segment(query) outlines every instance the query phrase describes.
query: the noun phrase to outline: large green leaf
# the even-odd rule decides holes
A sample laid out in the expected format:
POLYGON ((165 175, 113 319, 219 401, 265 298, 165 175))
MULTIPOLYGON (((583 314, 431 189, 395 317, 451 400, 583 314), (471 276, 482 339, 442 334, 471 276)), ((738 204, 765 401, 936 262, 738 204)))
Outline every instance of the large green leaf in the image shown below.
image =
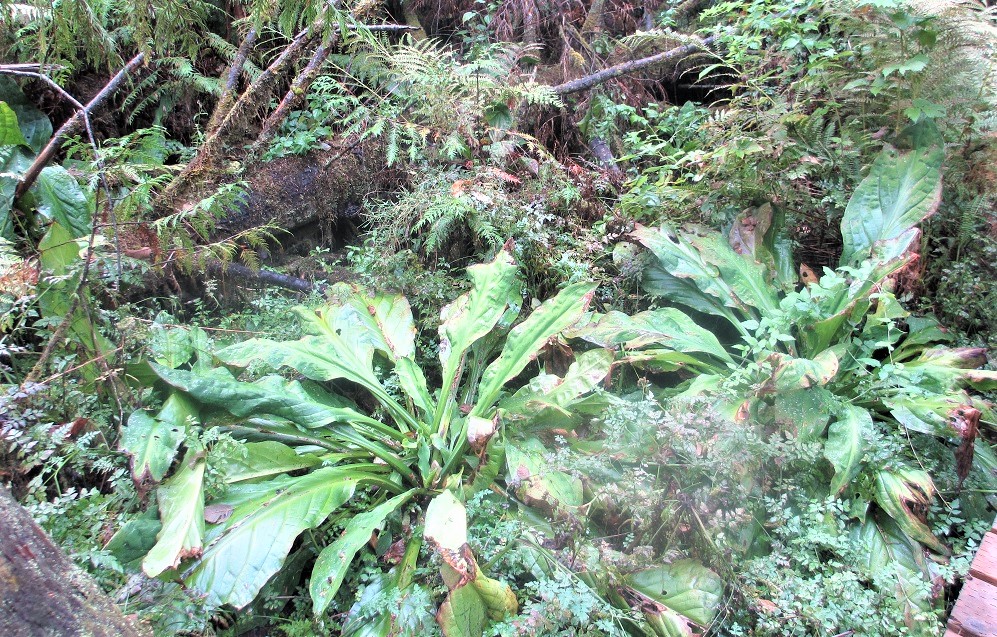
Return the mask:
POLYGON ((648 293, 662 297, 673 303, 680 304, 700 312, 723 317, 736 326, 740 320, 727 306, 733 304, 729 287, 720 279, 719 272, 715 267, 704 261, 698 251, 680 236, 667 227, 658 229, 645 227, 638 224, 632 235, 653 253, 655 259, 645 272, 643 286, 648 293))
POLYGON ((859 184, 848 203, 841 224, 844 247, 840 263, 844 265, 854 264, 869 256, 876 243, 896 240, 898 244, 892 252, 903 253, 916 237, 915 227, 935 211, 940 201, 942 184, 940 168, 944 157, 944 150, 937 146, 916 149, 902 155, 892 151, 884 151, 875 161, 868 176, 859 184))
POLYGON ((156 362, 169 368, 174 369, 187 363, 194 354, 194 346, 191 331, 180 327, 167 327, 162 324, 165 313, 161 313, 151 325, 149 332, 148 348, 152 357, 156 362))
POLYGON ((589 319, 566 331, 565 335, 571 338, 579 338, 603 347, 614 348, 621 347, 625 350, 641 349, 652 345, 668 348, 684 353, 692 352, 709 354, 726 363, 735 362, 713 333, 701 327, 681 311, 672 307, 642 312, 632 316, 615 311, 600 315, 592 315, 589 319))
POLYGON ((228 603, 239 609, 250 603, 269 578, 279 570, 295 539, 303 530, 319 525, 334 511, 350 499, 363 476, 347 468, 327 467, 296 477, 283 476, 267 482, 235 485, 212 504, 233 506, 233 512, 229 518, 209 531, 202 556, 182 573, 187 583, 206 594, 206 604, 217 605, 228 603))
POLYGON ((13 212, 12 208, 20 175, 30 166, 31 160, 20 147, 9 146, 0 148, 0 237, 9 240, 14 240, 13 212))
POLYGON ((729 289, 725 294, 725 304, 738 309, 747 316, 752 309, 757 310, 764 316, 770 315, 779 308, 779 303, 775 288, 769 281, 763 266, 748 256, 736 253, 719 233, 707 233, 702 235, 692 234, 686 237, 692 246, 699 251, 704 261, 715 266, 721 279, 729 289))
POLYGON ((547 458, 548 452, 542 443, 535 437, 522 442, 510 443, 506 444, 507 481, 517 485, 516 493, 526 504, 550 511, 554 511, 580 507, 583 502, 583 489, 581 481, 576 477, 552 468, 547 458))
POLYGON ((702 626, 708 625, 715 617, 724 588, 723 582, 719 576, 696 560, 686 559, 632 573, 625 578, 625 583, 636 591, 640 593, 702 626))
POLYGON ((374 371, 373 360, 374 353, 384 342, 384 338, 369 329, 371 325, 363 320, 354 306, 332 305, 312 311, 296 308, 308 335, 294 342, 279 342, 266 339, 251 339, 231 346, 216 353, 217 357, 228 364, 243 367, 260 360, 274 368, 290 367, 311 380, 326 381, 342 378, 357 383, 367 390, 391 413, 397 424, 405 430, 417 429, 420 425, 387 391, 374 371))
POLYGON ((868 409, 853 405, 843 405, 836 420, 830 426, 824 449, 824 455, 831 463, 835 470, 831 485, 831 492, 836 494, 842 491, 861 470, 863 457, 866 451, 866 439, 874 426, 868 409))
POLYGON ((933 604, 930 598, 931 585, 928 579, 928 568, 922 549, 913 544, 893 520, 884 516, 870 516, 862 523, 851 527, 850 536, 853 547, 859 559, 857 565, 880 591, 893 593, 904 607, 908 628, 916 635, 934 634, 929 623, 914 620, 916 614, 930 611, 933 604))
POLYGON ((396 454, 393 442, 404 439, 404 434, 388 425, 362 414, 351 407, 342 399, 315 386, 270 375, 252 383, 237 381, 225 368, 216 368, 201 372, 173 369, 150 363, 157 375, 172 386, 189 394, 202 403, 225 410, 236 416, 246 417, 270 415, 286 419, 305 428, 322 428, 321 432, 331 441, 335 440, 367 450, 389 464, 407 479, 413 478, 410 469, 396 454))
POLYGON ((0 101, 0 146, 7 146, 28 145, 19 127, 16 114, 6 102, 0 101))
POLYGON ((830 391, 824 387, 817 386, 786 391, 776 392, 774 405, 776 422, 783 427, 796 433, 797 438, 802 442, 812 442, 822 438, 838 402, 830 391))
POLYGON ((779 304, 775 289, 768 281, 765 268, 750 256, 738 254, 718 232, 691 228, 679 235, 666 228, 656 230, 638 226, 633 235, 657 257, 657 262, 649 268, 645 288, 653 294, 658 294, 672 302, 682 304, 701 312, 706 312, 727 318, 737 329, 742 330, 738 316, 758 318, 758 312, 767 315, 775 311, 779 304))
POLYGON ((158 489, 157 494, 162 528, 157 537, 157 543, 142 562, 143 570, 147 576, 154 577, 167 570, 177 568, 183 559, 201 556, 204 527, 204 500, 203 485, 206 460, 196 454, 189 452, 183 462, 179 471, 158 489))
POLYGON ((29 192, 35 195, 38 212, 47 218, 57 222, 71 232, 73 237, 81 237, 89 234, 91 227, 91 203, 77 182, 68 171, 60 166, 47 166, 41 172, 29 192))
POLYGON ((321 552, 315 563, 310 580, 310 594, 313 604, 313 612, 317 615, 322 613, 335 596, 341 585, 357 552, 370 541, 372 533, 382 524, 386 518, 399 508, 415 494, 415 490, 410 490, 394 497, 372 509, 356 515, 346 525, 340 537, 321 552))
POLYGON ((318 466, 323 461, 321 457, 310 453, 298 453, 292 448, 275 440, 259 442, 250 442, 233 449, 231 453, 216 460, 216 467, 224 477, 226 483, 230 484, 293 472, 318 466))
POLYGON ((524 419, 540 421, 548 420, 552 411, 571 421, 573 414, 569 407, 580 397, 594 390, 608 375, 615 359, 612 353, 602 348, 581 353, 570 366, 563 378, 550 374, 541 374, 532 380, 513 395, 502 400, 499 404, 504 419, 524 419))
POLYGON ((584 314, 597 285, 588 283, 577 283, 564 288, 553 298, 546 301, 511 331, 499 356, 484 371, 471 415, 483 417, 496 401, 504 384, 519 374, 537 355, 544 344, 551 338, 574 323, 584 314))
MULTIPOLYGON (((69 342, 82 350, 81 354, 88 360, 96 359, 101 353, 114 350, 114 346, 98 331, 94 330, 92 323, 80 308, 71 316, 66 317, 73 304, 72 300, 79 277, 80 244, 60 223, 52 223, 40 241, 38 247, 41 253, 40 261, 43 269, 54 275, 50 280, 47 276, 40 284, 39 305, 45 318, 70 321, 69 328, 72 337, 69 342)), ((95 363, 88 363, 81 370, 81 375, 90 380, 96 379, 102 371, 95 363)))
POLYGON ((187 393, 202 403, 228 411, 234 415, 243 417, 269 415, 285 418, 303 427, 314 428, 337 422, 349 422, 369 424, 382 428, 382 424, 362 414, 351 407, 343 400, 313 385, 307 386, 297 381, 290 381, 278 376, 268 376, 251 383, 238 381, 225 368, 215 368, 202 373, 181 369, 174 369, 154 363, 149 363, 156 374, 170 385, 187 393))
POLYGON ((940 554, 947 555, 949 551, 934 535, 929 528, 920 518, 916 510, 926 510, 934 500, 935 488, 930 476, 926 472, 901 467, 893 470, 882 470, 877 472, 874 493, 875 501, 897 524, 908 537, 925 545, 940 554))
POLYGON ((188 419, 197 417, 197 408, 187 397, 178 392, 172 392, 157 415, 152 416, 144 410, 137 410, 131 414, 126 425, 122 429, 120 448, 131 456, 132 475, 138 485, 149 481, 160 482, 166 474, 185 435, 188 419))
POLYGON ((434 429, 446 428, 451 404, 456 398, 456 388, 459 383, 466 353, 475 342, 489 334, 510 309, 510 302, 518 298, 521 285, 515 262, 510 251, 510 246, 505 246, 496 256, 492 262, 468 267, 468 274, 472 284, 471 290, 443 308, 441 314, 439 358, 442 364, 442 389, 433 422, 434 429))
POLYGON ((8 105, 15 114, 21 132, 28 146, 34 153, 38 153, 52 136, 53 128, 49 118, 26 98, 14 80, 8 76, 4 75, 0 77, 0 99, 8 105))
POLYGON ((333 310, 325 312, 320 317, 326 322, 324 333, 346 330, 355 335, 359 335, 391 360, 414 356, 416 330, 410 306, 404 297, 394 294, 371 294, 364 290, 340 283, 328 292, 333 310))

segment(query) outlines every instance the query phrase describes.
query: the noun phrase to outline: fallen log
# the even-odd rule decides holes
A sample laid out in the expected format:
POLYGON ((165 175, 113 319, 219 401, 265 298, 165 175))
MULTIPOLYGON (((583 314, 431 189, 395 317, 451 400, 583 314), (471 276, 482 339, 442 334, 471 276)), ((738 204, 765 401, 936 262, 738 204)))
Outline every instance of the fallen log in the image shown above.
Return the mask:
POLYGON ((564 95, 583 91, 620 76, 640 70, 647 67, 667 62, 675 62, 695 53, 705 51, 715 40, 717 36, 709 36, 700 42, 681 46, 648 57, 621 63, 607 68, 593 74, 554 86, 552 90, 559 95, 564 95))
POLYGON ((223 277, 228 276, 266 285, 272 285, 299 292, 307 293, 316 288, 320 290, 325 288, 326 284, 314 284, 306 280, 265 270, 254 270, 245 266, 232 263, 225 264, 215 261, 207 263, 207 268, 210 273, 223 277))
POLYGON ((52 541, 5 489, 0 489, 0 635, 7 637, 46 637, 54 635, 61 637, 152 637, 151 630, 122 614, 91 578, 82 572, 52 541))

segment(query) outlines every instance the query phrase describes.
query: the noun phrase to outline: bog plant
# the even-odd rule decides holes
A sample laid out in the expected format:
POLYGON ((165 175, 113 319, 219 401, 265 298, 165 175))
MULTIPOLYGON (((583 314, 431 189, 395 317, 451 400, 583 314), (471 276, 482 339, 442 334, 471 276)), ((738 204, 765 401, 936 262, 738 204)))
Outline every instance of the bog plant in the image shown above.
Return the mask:
POLYGON ((896 435, 906 436, 916 448, 919 435, 952 441, 952 463, 961 485, 977 460, 991 466, 992 451, 984 441, 976 445, 980 418, 990 407, 965 389, 990 389, 997 385, 997 372, 975 370, 986 361, 983 350, 943 346, 950 339, 933 319, 911 317, 892 294, 893 278, 916 258, 917 225, 936 210, 940 197, 942 150, 930 127, 912 128, 906 138, 912 150, 883 152, 852 196, 841 223, 844 245, 839 267, 811 278, 797 291, 790 244, 779 212, 768 205, 744 213, 726 236, 714 231, 638 227, 632 236, 653 255, 643 288, 671 305, 631 316, 615 313, 594 316, 568 334, 600 345, 622 349, 627 361, 657 372, 693 371, 694 375, 669 392, 682 397, 708 397, 719 411, 737 422, 760 422, 791 433, 801 443, 821 442, 826 463, 824 488, 808 495, 814 499, 838 498, 848 506, 848 526, 866 573, 875 586, 894 589, 875 576, 881 568, 893 568, 900 583, 893 591, 909 609, 907 620, 913 630, 918 614, 938 602, 928 594, 933 567, 921 547, 944 557, 950 550, 929 525, 926 513, 935 501, 936 483, 914 458, 892 453, 885 441, 896 435))
MULTIPOLYGON (((468 552, 460 529, 463 507, 451 492, 461 490, 461 477, 473 473, 477 489, 487 485, 498 473, 501 455, 493 454, 473 472, 467 461, 469 449, 483 450, 501 424, 496 409, 506 383, 522 373, 548 339, 581 317, 595 286, 585 283, 568 286, 513 328, 521 306, 521 285, 510 252, 503 248, 493 262, 468 269, 473 288, 444 309, 440 329, 440 382, 432 391, 415 359, 415 325, 406 299, 338 286, 329 305, 314 311, 299 309, 304 337, 292 343, 255 339, 209 353, 202 331, 173 331, 172 342, 161 343, 148 365, 168 394, 160 412, 135 411, 123 432, 123 446, 133 457, 134 476, 140 483, 156 487, 161 525, 141 563, 149 577, 175 569, 185 582, 206 594, 210 605, 246 606, 281 566, 299 533, 332 519, 345 526, 342 536, 320 553, 311 576, 311 594, 316 613, 321 613, 333 599, 355 555, 389 516, 431 497, 425 520, 425 536, 444 559, 444 578, 452 592, 447 603, 455 615, 484 610, 494 619, 516 610, 515 598, 507 586, 483 575, 468 552), (216 427, 237 443, 205 447, 191 442, 189 431, 196 426, 216 427), (251 366, 292 370, 302 381, 271 374, 249 383, 229 371, 251 366), (176 457, 183 458, 167 478, 176 457)), ((422 536, 412 533, 392 586, 402 589, 409 585, 422 536)), ((576 383, 567 392, 584 393, 589 387, 576 383)), ((457 621, 442 614, 440 624, 457 621)))

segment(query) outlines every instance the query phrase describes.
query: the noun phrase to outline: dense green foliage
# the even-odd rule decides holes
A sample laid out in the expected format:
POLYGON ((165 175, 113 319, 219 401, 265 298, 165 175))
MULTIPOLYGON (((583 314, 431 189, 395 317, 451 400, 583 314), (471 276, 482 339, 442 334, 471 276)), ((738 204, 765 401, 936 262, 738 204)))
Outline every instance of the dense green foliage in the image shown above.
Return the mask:
POLYGON ((936 635, 997 506, 992 320, 997 292, 994 193, 997 15, 979 2, 760 0, 664 2, 314 2, 310 0, 0 2, 0 49, 19 66, 0 66, 0 475, 62 547, 159 634, 482 635, 936 635), (63 139, 54 132, 84 101, 140 54, 122 86, 63 139), (601 69, 670 49, 683 54, 575 89, 569 83, 601 69))

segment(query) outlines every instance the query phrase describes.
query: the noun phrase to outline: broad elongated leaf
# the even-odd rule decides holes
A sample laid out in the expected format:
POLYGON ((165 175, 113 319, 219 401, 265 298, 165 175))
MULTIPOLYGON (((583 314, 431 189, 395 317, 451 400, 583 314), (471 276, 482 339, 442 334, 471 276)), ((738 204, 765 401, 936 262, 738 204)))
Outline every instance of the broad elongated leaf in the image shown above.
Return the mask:
POLYGON ((928 570, 923 551, 912 543, 894 521, 884 516, 868 517, 864 522, 853 527, 850 533, 850 539, 860 559, 858 565, 880 590, 891 591, 904 606, 908 628, 915 634, 931 634, 929 623, 915 620, 915 615, 930 611, 933 603, 929 597, 931 586, 927 576, 928 570))
POLYGON ((441 313, 439 358, 442 364, 442 389, 433 422, 433 426, 440 426, 448 416, 447 411, 453 400, 466 353, 476 341, 489 334, 510 309, 510 303, 517 298, 521 283, 514 260, 508 245, 499 252, 491 263, 472 266, 467 269, 472 283, 472 289, 444 308, 441 313))
POLYGON ((173 369, 185 364, 190 360, 194 353, 194 347, 190 331, 186 329, 173 327, 166 327, 161 324, 161 317, 157 316, 156 321, 150 326, 149 349, 151 355, 157 363, 173 369))
POLYGON ((19 127, 16 114, 6 102, 0 101, 0 146, 7 146, 28 145, 19 127))
POLYGON ((487 625, 486 607, 474 586, 463 585, 458 587, 450 593, 441 605, 437 615, 437 620, 445 637, 481 637, 487 625))
POLYGON ((779 392, 775 395, 775 412, 776 422, 790 430, 795 431, 798 439, 804 442, 812 442, 822 438, 838 402, 828 389, 820 386, 779 392))
POLYGON ((920 518, 914 509, 927 509, 933 500, 935 492, 934 485, 929 475, 923 471, 904 468, 900 468, 890 471, 884 470, 877 472, 874 496, 877 503, 897 524, 907 536, 927 546, 938 553, 946 555, 950 552, 934 535, 929 528, 920 518))
POLYGON ((165 571, 178 567, 182 559, 198 557, 201 553, 204 530, 204 501, 203 484, 206 461, 189 452, 180 470, 158 489, 157 494, 162 528, 157 537, 157 543, 141 563, 146 576, 153 577, 165 571))
POLYGON ((729 287, 720 279, 718 270, 704 261, 696 249, 669 228, 654 229, 638 225, 632 234, 640 243, 650 250, 656 259, 645 272, 644 287, 647 292, 664 298, 673 303, 681 304, 700 312, 724 317, 734 325, 739 325, 739 319, 727 306, 733 304, 729 287))
POLYGON ((310 594, 313 604, 313 612, 317 615, 322 613, 335 596, 341 585, 357 552, 370 541, 372 533, 382 524, 387 517, 397 510, 416 493, 413 489, 394 497, 368 511, 358 514, 348 522, 340 538, 325 548, 320 554, 313 569, 310 582, 310 594))
MULTIPOLYGON (((66 316, 72 306, 72 295, 78 280, 78 274, 72 272, 72 268, 80 262, 80 245, 60 223, 52 223, 39 243, 41 267, 57 277, 69 276, 53 281, 40 283, 39 305, 44 317, 70 321, 71 341, 82 349, 87 359, 94 359, 102 352, 108 352, 115 349, 104 336, 94 329, 89 319, 79 309, 70 317, 66 316)), ((84 378, 95 379, 101 371, 94 363, 89 363, 81 369, 84 378)))
POLYGON ((90 202, 79 185, 69 172, 60 166, 48 166, 43 169, 29 192, 33 193, 36 198, 38 212, 47 218, 57 222, 69 231, 75 239, 90 234, 92 216, 90 202))
POLYGON ((141 516, 128 521, 115 533, 103 548, 116 558, 121 565, 133 570, 139 570, 143 559, 156 544, 156 537, 162 529, 162 524, 158 517, 156 508, 150 508, 141 516))
POLYGON ((178 392, 172 392, 157 415, 152 416, 143 410, 137 410, 131 414, 126 425, 122 429, 120 448, 131 456, 132 475, 138 485, 147 481, 160 482, 166 474, 185 435, 188 419, 197 417, 197 407, 185 396, 178 392))
POLYGON ((503 385, 521 372, 536 356, 543 345, 551 338, 577 321, 586 310, 597 285, 588 283, 577 283, 564 288, 553 298, 546 301, 525 320, 511 331, 499 356, 484 371, 471 415, 484 416, 498 398, 503 385))
POLYGON ((471 345, 489 332, 506 312, 511 291, 517 289, 520 283, 515 262, 510 251, 504 247, 492 262, 468 267, 468 275, 472 284, 471 290, 443 309, 440 328, 440 359, 445 370, 453 368, 471 345))
POLYGON ((649 609, 644 609, 644 613, 645 619, 656 637, 694 637, 697 633, 693 631, 693 628, 688 619, 677 613, 667 608, 659 607, 653 610, 649 609))
POLYGON ((231 505, 234 510, 228 519, 209 531, 202 556, 184 571, 184 577, 188 584, 205 593, 209 604, 231 604, 239 609, 250 603, 269 578, 280 568, 295 539, 303 530, 319 525, 335 510, 351 498, 362 476, 343 468, 326 467, 297 478, 284 476, 264 483, 252 483, 230 487, 226 495, 212 504, 231 505))
POLYGON ((433 498, 427 508, 423 533, 425 538, 437 548, 455 552, 460 550, 463 545, 467 543, 467 516, 465 506, 448 490, 433 498))
POLYGON ((598 345, 611 348, 622 347, 626 350, 638 349, 654 345, 668 348, 685 353, 692 352, 709 354, 724 362, 734 363, 732 358, 713 333, 699 326, 683 312, 672 307, 642 312, 632 316, 613 311, 603 315, 594 315, 587 321, 566 331, 565 335, 571 338, 579 338, 598 345))
POLYGON ((403 357, 410 357, 414 355, 416 330, 410 306, 407 299, 399 295, 389 294, 370 294, 363 290, 341 284, 334 287, 329 294, 337 311, 326 312, 324 317, 328 328, 333 331, 348 330, 354 334, 362 334, 364 338, 373 344, 376 349, 393 361, 403 357))
POLYGON ((843 405, 835 422, 830 425, 824 449, 824 454, 836 471, 831 483, 831 492, 836 494, 843 490, 860 471, 862 460, 866 450, 865 438, 872 430, 873 424, 871 416, 867 409, 852 405, 843 405))
POLYGON ((51 123, 47 116, 25 97, 15 81, 7 75, 2 75, 0 79, 0 99, 7 104, 16 116, 19 128, 29 148, 35 153, 39 152, 52 136, 53 128, 51 123))
POLYGON ((225 368, 217 368, 204 372, 175 369, 151 363, 153 369, 159 377, 174 387, 189 394, 202 403, 223 409, 241 417, 269 415, 284 418, 304 427, 314 428, 336 422, 353 422, 370 424, 373 420, 348 406, 346 402, 316 387, 307 387, 296 381, 287 381, 281 377, 269 376, 252 383, 238 381, 225 368))
POLYGON ((875 161, 868 176, 859 184, 848 203, 841 224, 844 247, 841 259, 841 265, 854 264, 869 256, 875 243, 900 240, 893 253, 903 253, 917 235, 910 231, 935 211, 940 201, 942 183, 940 170, 944 155, 944 150, 936 145, 901 154, 885 150, 875 161))
POLYGON ((649 269, 645 287, 653 294, 661 294, 669 301, 686 305, 698 311, 711 313, 726 318, 738 329, 743 331, 734 309, 743 317, 757 317, 757 312, 768 314, 778 309, 778 300, 774 289, 767 280, 764 267, 749 256, 739 254, 716 232, 693 229, 679 235, 666 228, 654 230, 640 226, 632 233, 644 245, 652 251, 658 262, 649 269), (669 283, 669 279, 682 279, 682 284, 673 281, 669 283), (685 283, 691 284, 695 289, 689 289, 685 283))
MULTIPOLYGON (((31 164, 31 160, 20 147, 9 146, 0 148, 0 238, 14 240, 14 229, 12 208, 18 183, 18 176, 24 172, 31 164)), ((6 79, 3 75, 0 79, 6 79)))
POLYGON ((217 459, 217 467, 224 477, 225 481, 230 484, 288 473, 314 467, 322 463, 322 458, 310 453, 298 453, 290 447, 277 441, 248 442, 232 451, 229 456, 217 459))
POLYGON ((771 379, 766 385, 766 389, 773 389, 777 391, 792 391, 799 388, 807 388, 826 385, 834 378, 838 371, 838 359, 831 350, 825 350, 812 359, 797 358, 781 354, 773 354, 768 359, 774 366, 771 379))
POLYGON ((507 481, 517 485, 516 492, 527 504, 549 511, 579 507, 583 502, 583 492, 581 480, 561 471, 554 470, 546 458, 547 450, 538 439, 532 438, 524 442, 510 443, 506 444, 507 481))
POLYGON ((373 360, 374 352, 384 344, 384 337, 373 332, 354 306, 332 305, 312 311, 296 308, 306 332, 311 334, 293 342, 278 342, 266 339, 251 339, 216 352, 216 356, 228 364, 244 367, 255 361, 261 361, 275 368, 290 367, 311 380, 326 381, 342 378, 359 384, 372 394, 391 414, 402 428, 409 430, 417 428, 419 424, 387 391, 374 371, 373 360))
POLYGON ((329 444, 336 440, 371 452, 389 464, 406 478, 412 477, 411 471, 390 446, 381 440, 400 440, 405 438, 404 433, 359 412, 346 404, 344 400, 329 393, 317 386, 286 380, 280 377, 265 377, 253 383, 238 382, 227 370, 220 368, 199 372, 178 369, 174 370, 150 363, 157 375, 174 387, 188 393, 199 401, 242 417, 270 415, 286 419, 300 426, 311 428, 322 428, 329 444))
POLYGON ((251 339, 228 347, 216 353, 218 358, 228 364, 240 367, 247 367, 255 361, 263 362, 274 368, 290 367, 311 380, 326 381, 342 378, 355 382, 370 390, 384 390, 372 369, 373 349, 345 342, 337 335, 325 336, 306 336, 294 342, 278 342, 265 339, 251 339))
POLYGON ((513 395, 501 401, 499 405, 505 416, 519 416, 540 420, 544 411, 550 409, 562 412, 566 418, 572 415, 565 409, 578 398, 594 390, 609 374, 614 358, 611 352, 601 349, 582 352, 570 366, 563 378, 550 374, 542 374, 531 381, 513 395))
POLYGON ((708 625, 714 618, 724 590, 723 582, 718 575, 696 560, 686 559, 629 574, 624 580, 627 585, 656 602, 663 605, 702 626, 708 625))

